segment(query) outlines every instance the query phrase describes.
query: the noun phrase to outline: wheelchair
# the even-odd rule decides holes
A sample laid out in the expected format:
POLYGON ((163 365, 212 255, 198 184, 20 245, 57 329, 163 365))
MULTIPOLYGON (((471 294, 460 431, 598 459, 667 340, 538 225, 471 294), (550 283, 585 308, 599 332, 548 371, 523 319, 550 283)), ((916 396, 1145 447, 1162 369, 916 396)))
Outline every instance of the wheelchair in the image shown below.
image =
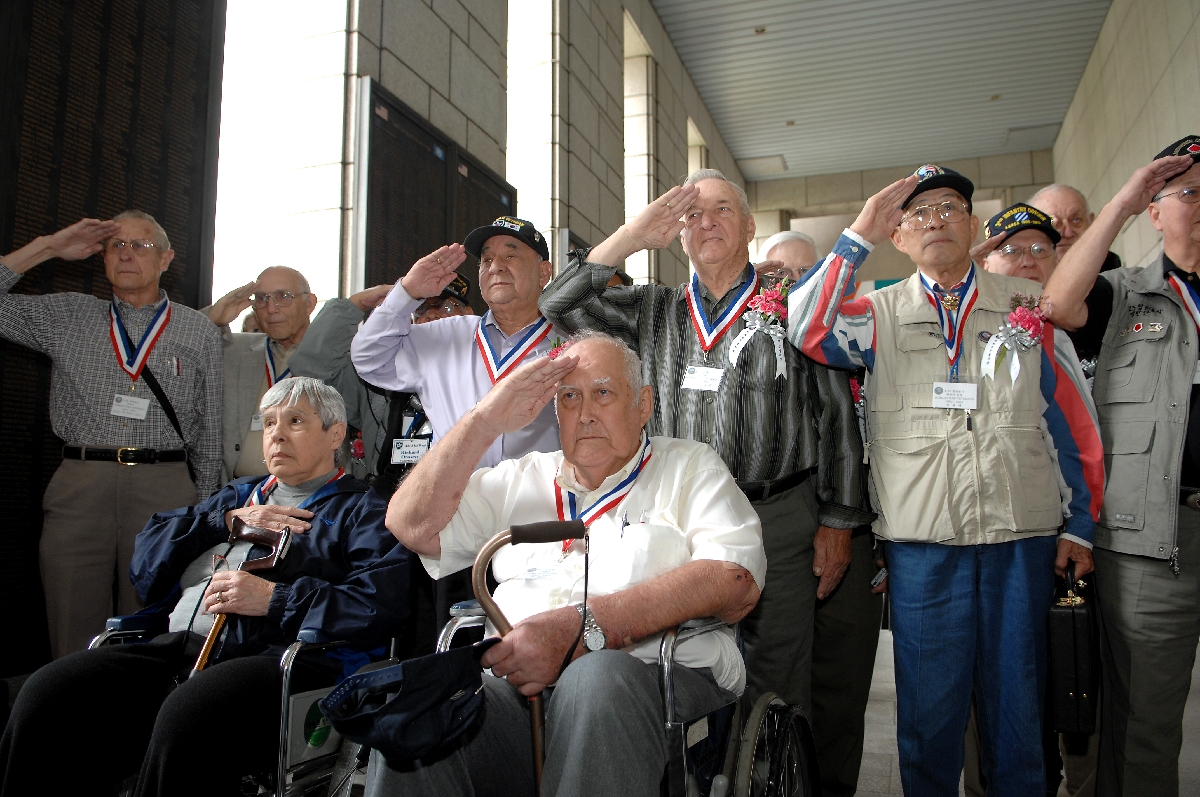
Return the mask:
MULTIPOLYGON (((712 617, 689 621, 663 632, 659 652, 664 731, 668 740, 668 762, 660 790, 665 797, 819 797, 821 789, 815 746, 809 722, 799 707, 790 706, 772 692, 762 695, 744 718, 740 699, 698 718, 679 718, 676 713, 672 670, 677 643, 725 628, 726 624, 712 617)), ((488 618, 502 635, 511 628, 489 595, 484 577, 493 555, 506 545, 527 542, 554 542, 583 537, 584 527, 579 521, 537 523, 500 532, 485 544, 475 559, 473 585, 477 600, 458 603, 451 608, 451 620, 443 627, 437 642, 437 652, 449 650, 456 632, 482 626, 488 618)), ((541 697, 531 699, 535 768, 540 768, 542 741, 541 697)), ((536 778, 540 790, 540 772, 536 778)))
MULTIPOLYGON (((296 641, 287 647, 280 659, 282 684, 278 758, 275 771, 244 776, 242 794, 282 797, 321 797, 349 792, 350 781, 355 771, 365 766, 366 756, 357 745, 343 745, 341 737, 320 710, 318 704, 335 686, 299 693, 293 692, 293 673, 298 662, 305 658, 322 656, 327 652, 346 647, 346 642, 332 639, 318 629, 307 628, 301 630, 296 641)), ((90 641, 89 650, 105 645, 138 643, 168 631, 168 617, 164 614, 138 614, 108 618, 104 631, 90 641)), ((397 659, 389 658, 368 664, 357 671, 362 672, 397 664, 397 659)), ((136 780, 136 774, 122 785, 121 796, 131 793, 136 780)))

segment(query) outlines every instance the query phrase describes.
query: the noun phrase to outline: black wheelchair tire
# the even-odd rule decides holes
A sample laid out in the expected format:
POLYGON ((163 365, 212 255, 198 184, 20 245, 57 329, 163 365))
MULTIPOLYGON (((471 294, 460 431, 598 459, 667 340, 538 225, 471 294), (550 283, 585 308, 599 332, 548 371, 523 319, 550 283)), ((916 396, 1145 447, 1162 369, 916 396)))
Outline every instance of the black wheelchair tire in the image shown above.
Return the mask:
POLYGON ((774 693, 766 693, 756 702, 743 728, 733 792, 734 797, 817 797, 821 794, 819 773, 817 769, 815 746, 807 719, 799 708, 788 705, 774 693))

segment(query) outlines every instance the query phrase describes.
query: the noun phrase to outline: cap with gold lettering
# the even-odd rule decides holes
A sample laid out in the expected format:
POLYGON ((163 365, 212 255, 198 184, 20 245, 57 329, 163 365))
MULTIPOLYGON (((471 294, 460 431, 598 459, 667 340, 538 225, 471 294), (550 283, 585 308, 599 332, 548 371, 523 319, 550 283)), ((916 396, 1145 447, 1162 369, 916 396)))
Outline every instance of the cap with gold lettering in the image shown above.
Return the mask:
POLYGON ((489 225, 477 228, 467 235, 463 243, 467 252, 478 259, 487 240, 498 235, 507 235, 521 241, 530 247, 541 256, 542 260, 549 260, 549 252, 545 237, 537 230, 531 222, 513 217, 501 216, 489 225))

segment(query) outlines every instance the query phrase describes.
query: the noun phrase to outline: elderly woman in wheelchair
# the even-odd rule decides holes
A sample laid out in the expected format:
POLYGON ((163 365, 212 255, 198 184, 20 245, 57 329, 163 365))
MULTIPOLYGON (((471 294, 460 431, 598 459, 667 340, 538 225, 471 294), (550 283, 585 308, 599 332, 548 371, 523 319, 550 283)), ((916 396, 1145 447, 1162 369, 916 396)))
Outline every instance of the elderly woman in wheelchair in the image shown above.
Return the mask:
MULTIPOLYGON (((23 684, 0 746, 0 794, 113 794, 121 781, 137 773, 137 795, 239 795, 242 775, 275 769, 281 704, 280 653, 306 628, 366 650, 384 644, 407 616, 410 553, 383 529, 385 505, 378 495, 337 467, 336 457, 346 433, 345 406, 337 391, 312 378, 288 378, 275 384, 262 398, 263 446, 270 477, 236 479, 199 505, 153 516, 138 538, 130 574, 142 600, 170 616, 150 642, 93 647, 42 667, 23 684)), ((332 684, 342 665, 330 658, 295 674, 293 683, 309 689, 332 684)))
POLYGON ((733 627, 757 602, 766 567, 758 517, 714 450, 700 443, 646 435, 643 428, 653 411, 653 390, 643 382, 639 357, 617 338, 584 332, 554 358, 539 358, 502 379, 418 464, 389 503, 387 525, 436 578, 467 567, 492 535, 515 524, 580 519, 589 527, 586 539, 505 546, 492 558, 497 603, 515 627, 483 655, 485 706, 477 725, 445 751, 420 761, 387 761, 373 753, 367 780, 367 795, 534 794, 537 782, 526 699, 553 685, 547 706, 542 794, 657 795, 668 761, 658 670, 660 633, 688 620, 713 616, 729 624, 715 632, 680 641, 674 652, 674 700, 678 714, 697 717, 732 702, 745 686, 745 672, 733 627), (474 466, 496 438, 527 425, 550 400, 556 401, 562 448, 475 471, 474 466))

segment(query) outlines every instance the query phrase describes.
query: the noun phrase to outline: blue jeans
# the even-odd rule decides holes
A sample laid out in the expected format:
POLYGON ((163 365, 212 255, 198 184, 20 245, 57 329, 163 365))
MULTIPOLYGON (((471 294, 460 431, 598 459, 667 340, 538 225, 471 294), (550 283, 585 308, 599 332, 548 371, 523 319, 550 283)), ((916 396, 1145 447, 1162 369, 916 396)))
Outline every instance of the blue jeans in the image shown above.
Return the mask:
POLYGON ((1045 536, 992 545, 962 546, 922 543, 887 543, 897 697, 897 732, 901 778, 906 795, 956 797, 964 759, 963 742, 972 690, 976 692, 984 771, 990 797, 1027 796, 1044 794, 1045 780, 1041 735, 1043 698, 1046 675, 1046 621, 1053 594, 1057 537, 1045 536))

